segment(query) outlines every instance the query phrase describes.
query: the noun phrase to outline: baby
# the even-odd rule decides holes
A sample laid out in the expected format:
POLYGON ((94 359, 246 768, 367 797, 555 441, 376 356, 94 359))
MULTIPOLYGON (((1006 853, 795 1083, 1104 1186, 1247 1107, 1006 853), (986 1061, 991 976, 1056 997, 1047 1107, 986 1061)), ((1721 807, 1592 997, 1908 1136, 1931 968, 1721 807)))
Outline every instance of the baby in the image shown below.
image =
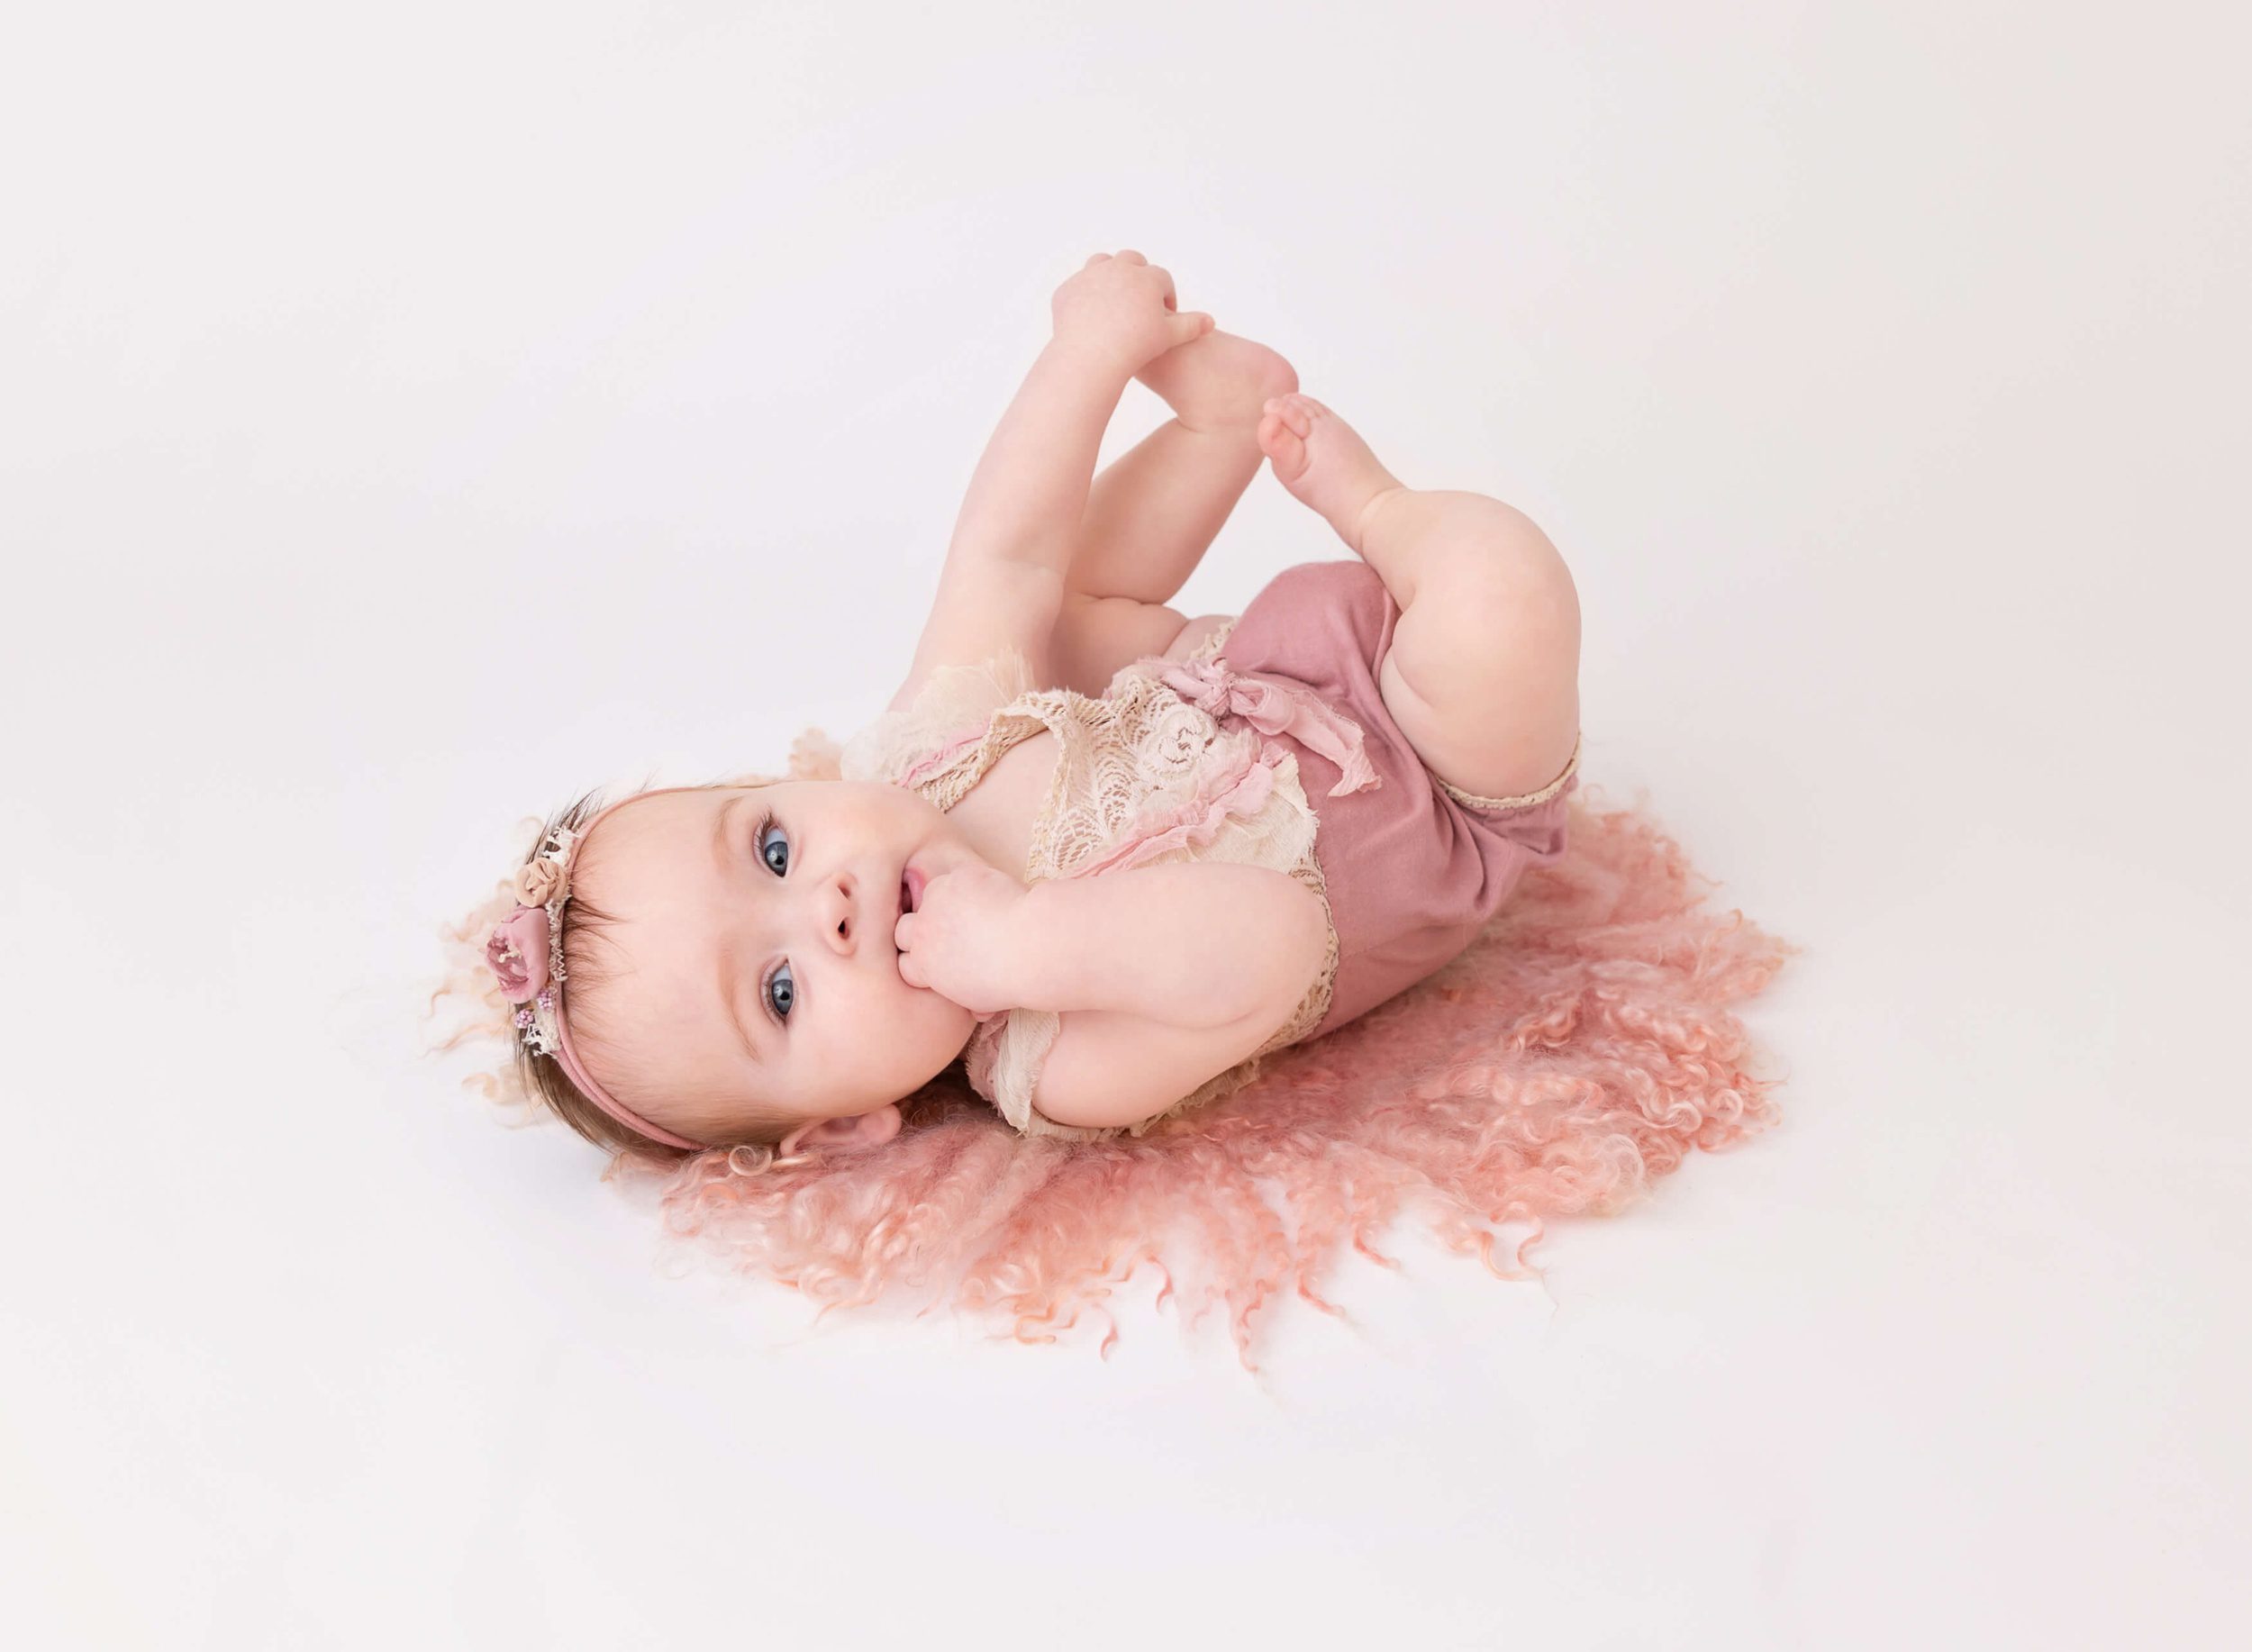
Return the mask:
POLYGON ((1135 1133, 1241 1084, 1267 1052, 1321 1035, 1432 973, 1476 936, 1529 864, 1560 855, 1578 758, 1577 597, 1558 552, 1523 514, 1483 495, 1406 488, 1273 351, 1177 310, 1171 276, 1131 250, 1094 256, 1053 295, 1053 331, 975 469, 919 645, 888 709, 845 747, 835 776, 666 788, 554 816, 513 883, 518 906, 490 933, 486 957, 512 1003, 526 1085, 590 1140, 650 1156, 759 1143, 783 1155, 876 1148, 902 1128, 901 1103, 953 1065, 1021 1132, 1076 1138, 1135 1133), (1301 564, 1274 579, 1240 615, 1189 619, 1167 605, 1197 564, 1262 460, 1360 559, 1301 564), (1148 385, 1177 415, 1091 481, 1100 440, 1130 377, 1148 385))

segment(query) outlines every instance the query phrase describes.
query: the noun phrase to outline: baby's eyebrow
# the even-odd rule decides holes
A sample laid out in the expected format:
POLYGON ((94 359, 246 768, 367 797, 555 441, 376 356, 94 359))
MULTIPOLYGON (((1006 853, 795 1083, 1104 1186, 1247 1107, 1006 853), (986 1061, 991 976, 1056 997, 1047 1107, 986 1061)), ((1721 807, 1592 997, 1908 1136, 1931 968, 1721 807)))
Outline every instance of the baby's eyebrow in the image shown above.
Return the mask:
POLYGON ((724 871, 729 840, 729 822, 735 807, 748 800, 744 795, 739 794, 722 806, 715 813, 712 847, 712 852, 715 867, 724 871))

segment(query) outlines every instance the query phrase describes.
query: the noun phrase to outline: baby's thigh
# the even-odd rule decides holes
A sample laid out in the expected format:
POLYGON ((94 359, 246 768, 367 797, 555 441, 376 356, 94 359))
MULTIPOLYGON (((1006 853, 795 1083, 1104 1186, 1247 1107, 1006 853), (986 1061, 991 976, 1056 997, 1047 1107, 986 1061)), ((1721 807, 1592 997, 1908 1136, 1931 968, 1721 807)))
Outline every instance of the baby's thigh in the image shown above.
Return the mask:
POLYGON ((1118 670, 1138 659, 1168 653, 1189 622, 1176 610, 1129 598, 1067 592, 1050 636, 1051 675, 1056 684, 1094 698, 1101 696, 1118 670))
POLYGON ((1397 622, 1391 647, 1378 665, 1377 681, 1388 710, 1429 769, 1458 788, 1482 796, 1512 797, 1539 791, 1561 774, 1577 743, 1580 621, 1575 587, 1562 558, 1538 527, 1511 507, 1479 495, 1450 495, 1463 504, 1432 517, 1415 547, 1415 594, 1397 622))

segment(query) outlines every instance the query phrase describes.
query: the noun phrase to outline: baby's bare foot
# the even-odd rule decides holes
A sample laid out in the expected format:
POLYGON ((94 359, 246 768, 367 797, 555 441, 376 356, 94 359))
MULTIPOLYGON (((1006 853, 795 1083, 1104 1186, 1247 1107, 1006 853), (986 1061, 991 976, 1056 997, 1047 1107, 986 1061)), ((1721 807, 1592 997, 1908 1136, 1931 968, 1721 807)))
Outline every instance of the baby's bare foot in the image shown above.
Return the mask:
POLYGON ((1253 340, 1217 330, 1154 358, 1135 377, 1167 403, 1182 424, 1199 432, 1238 428, 1248 433, 1258 423, 1263 404, 1269 399, 1297 388, 1295 371, 1279 353, 1253 340))
POLYGON ((1377 499, 1403 486, 1375 457, 1367 444, 1350 426, 1312 397, 1293 392, 1268 402, 1258 428, 1258 440, 1277 477, 1295 497, 1325 518, 1357 555, 1361 551, 1366 515, 1377 499))

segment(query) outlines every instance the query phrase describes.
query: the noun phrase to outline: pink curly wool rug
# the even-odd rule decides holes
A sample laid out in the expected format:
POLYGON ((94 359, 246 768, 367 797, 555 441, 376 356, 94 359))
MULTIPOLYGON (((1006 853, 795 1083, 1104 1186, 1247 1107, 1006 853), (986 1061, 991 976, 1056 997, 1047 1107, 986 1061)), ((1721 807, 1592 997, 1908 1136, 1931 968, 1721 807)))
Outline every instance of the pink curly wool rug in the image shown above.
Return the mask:
MULTIPOLYGON (((951 1069, 904 1106, 907 1128, 882 1149, 858 1158, 776 1164, 769 1148, 739 1148, 656 1164, 621 1158, 611 1168, 654 1190, 667 1231, 742 1271, 794 1286, 829 1310, 907 1299, 990 1318, 1020 1341, 1052 1341, 1147 1262, 1161 1273, 1160 1305, 1180 1287, 1193 1325, 1224 1300, 1240 1359, 1253 1371, 1254 1316, 1285 1286, 1325 1312, 1339 1313, 1317 1290, 1346 1245, 1390 1267, 1368 1241, 1402 1214, 1421 1219, 1448 1248, 1479 1257, 1499 1277, 1520 1279, 1547 1218, 1621 1211, 1695 1149, 1725 1149, 1773 1121, 1772 1080, 1753 1076, 1748 1036, 1730 1007, 1760 992, 1793 949, 1736 912, 1706 909, 1710 886, 1654 821, 1637 810, 1603 810, 1587 786, 1573 799, 1571 849, 1557 865, 1533 867, 1477 941, 1438 974, 1321 1039, 1275 1054, 1249 1085, 1141 1138, 1077 1143, 1018 1137, 951 1069), (1496 1265, 1494 1223, 1530 1222, 1508 1270, 1496 1265)), ((493 1099, 526 1100, 507 1070, 468 1081, 493 1099)), ((496 994, 486 994, 483 1024, 457 1032, 506 1036, 496 994)))

